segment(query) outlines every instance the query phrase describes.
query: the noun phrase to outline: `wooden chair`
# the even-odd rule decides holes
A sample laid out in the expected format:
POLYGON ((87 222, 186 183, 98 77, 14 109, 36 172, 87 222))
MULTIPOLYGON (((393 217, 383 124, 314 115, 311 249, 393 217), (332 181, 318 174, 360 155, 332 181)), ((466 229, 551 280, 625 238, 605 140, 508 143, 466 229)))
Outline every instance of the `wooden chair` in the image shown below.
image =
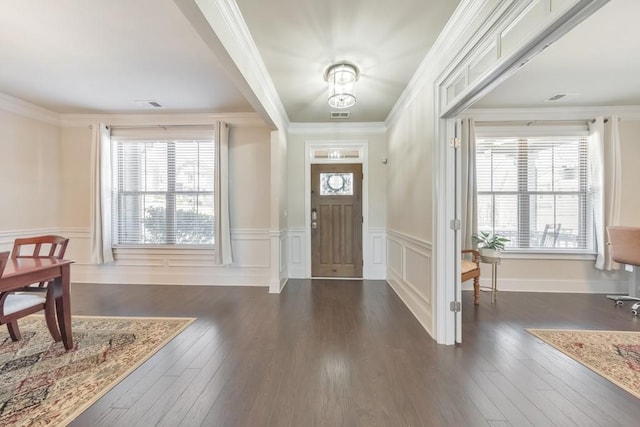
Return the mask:
MULTIPOLYGON (((41 310, 45 310, 45 318, 49 331, 56 342, 61 340, 56 320, 55 303, 52 287, 47 286, 49 282, 41 282, 36 284, 18 289, 15 293, 0 293, 0 324, 6 323, 11 337, 15 341, 20 339, 20 333, 17 323, 17 319, 41 310)), ((54 235, 41 236, 15 239, 11 259, 26 258, 37 258, 48 257, 63 259, 70 239, 54 235)))
POLYGON ((462 263, 461 267, 462 275, 461 282, 464 282, 473 278, 474 294, 474 305, 479 305, 479 295, 480 289, 479 285, 480 271, 480 255, 478 251, 474 250, 462 250, 462 263))
MULTIPOLYGON (((45 309, 47 299, 47 295, 35 294, 15 294, 10 292, 0 293, 0 324, 6 324, 11 338, 14 342, 21 339, 21 335, 18 327, 17 320, 28 315, 45 309)), ((47 318, 47 325, 53 337, 58 341, 61 339, 55 320, 55 313, 51 311, 52 320, 47 318), (54 329, 51 329, 52 324, 54 329)), ((10 252, 4 252, 0 254, 0 278, 3 273, 9 258, 10 252)), ((53 302, 53 296, 51 293, 51 299, 53 302)))

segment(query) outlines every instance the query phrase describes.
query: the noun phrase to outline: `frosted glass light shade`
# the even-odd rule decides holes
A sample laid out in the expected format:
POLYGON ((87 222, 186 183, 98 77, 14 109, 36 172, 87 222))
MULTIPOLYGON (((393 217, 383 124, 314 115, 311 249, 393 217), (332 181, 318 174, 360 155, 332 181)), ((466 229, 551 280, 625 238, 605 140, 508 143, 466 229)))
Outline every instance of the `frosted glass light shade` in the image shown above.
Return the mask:
POLYGON ((329 87, 328 100, 329 105, 333 108, 339 109, 346 108, 353 106, 356 100, 355 93, 355 84, 359 74, 357 67, 348 63, 338 63, 328 68, 326 76, 329 87))

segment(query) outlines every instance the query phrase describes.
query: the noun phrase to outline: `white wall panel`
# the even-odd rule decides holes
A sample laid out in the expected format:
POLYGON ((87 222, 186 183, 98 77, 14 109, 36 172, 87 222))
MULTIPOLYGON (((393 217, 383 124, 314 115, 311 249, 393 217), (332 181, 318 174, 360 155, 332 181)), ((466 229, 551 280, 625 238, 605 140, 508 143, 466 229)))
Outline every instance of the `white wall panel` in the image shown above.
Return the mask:
POLYGON ((387 237, 388 258, 387 267, 387 280, 394 290, 428 332, 433 335, 433 313, 431 301, 431 255, 432 251, 430 243, 422 241, 392 230, 387 230, 387 237))
POLYGON ((424 250, 418 250, 410 245, 404 245, 404 278, 405 283, 413 288, 424 300, 427 304, 431 304, 431 291, 430 268, 431 260, 429 255, 424 250))

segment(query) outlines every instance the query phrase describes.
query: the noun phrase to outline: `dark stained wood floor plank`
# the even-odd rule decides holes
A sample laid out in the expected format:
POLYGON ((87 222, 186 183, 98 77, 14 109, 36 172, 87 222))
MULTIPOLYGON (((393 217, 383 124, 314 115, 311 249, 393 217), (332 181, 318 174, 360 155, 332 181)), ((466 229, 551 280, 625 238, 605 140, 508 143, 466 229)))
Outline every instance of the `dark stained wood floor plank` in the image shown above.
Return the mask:
POLYGON ((294 426, 493 426, 554 425, 635 426, 640 418, 640 401, 526 332, 527 328, 640 330, 640 322, 599 295, 523 293, 500 292, 494 305, 487 293, 481 293, 479 306, 473 307, 471 292, 463 292, 463 344, 455 346, 437 346, 387 284, 373 281, 291 280, 281 295, 268 294, 265 288, 95 285, 72 285, 73 314, 140 316, 187 316, 199 319, 70 424, 74 426, 294 426))

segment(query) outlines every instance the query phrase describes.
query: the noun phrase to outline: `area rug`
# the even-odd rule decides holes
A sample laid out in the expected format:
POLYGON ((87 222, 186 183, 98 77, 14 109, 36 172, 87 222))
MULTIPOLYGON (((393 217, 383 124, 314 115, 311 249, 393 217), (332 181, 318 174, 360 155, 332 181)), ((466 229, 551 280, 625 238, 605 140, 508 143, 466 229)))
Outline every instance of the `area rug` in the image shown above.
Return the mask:
POLYGON ((591 330, 556 330, 528 329, 529 332, 562 352, 640 399, 640 332, 607 331, 591 330))
POLYGON ((19 325, 23 339, 12 343, 4 324, 0 333, 0 426, 55 426, 67 424, 160 349, 196 319, 189 318, 149 318, 73 316, 72 321, 74 348, 67 352, 61 343, 53 342, 42 316, 30 316, 19 321, 19 325))

